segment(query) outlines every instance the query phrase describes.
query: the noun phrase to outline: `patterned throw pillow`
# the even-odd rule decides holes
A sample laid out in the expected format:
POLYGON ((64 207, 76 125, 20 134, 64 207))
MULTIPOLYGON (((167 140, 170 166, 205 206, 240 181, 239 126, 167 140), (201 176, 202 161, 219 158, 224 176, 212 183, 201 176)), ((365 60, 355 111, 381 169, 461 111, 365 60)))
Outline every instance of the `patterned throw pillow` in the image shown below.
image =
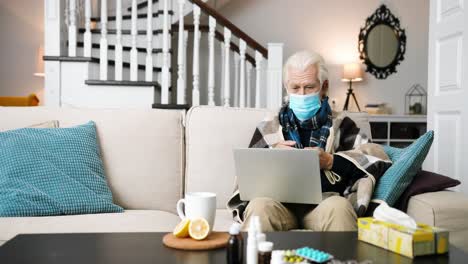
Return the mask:
POLYGON ((86 124, 69 128, 24 128, 0 133, 0 216, 7 217, 34 216, 66 215, 100 213, 120 212, 124 209, 112 203, 112 194, 107 184, 97 140, 95 125, 92 121, 86 124))
POLYGON ((373 197, 374 200, 378 200, 385 201, 389 206, 393 206, 401 195, 409 185, 418 171, 421 167, 428 153, 433 141, 434 131, 429 131, 422 136, 409 146, 403 149, 386 146, 383 148, 392 161, 392 165, 378 181, 373 197))

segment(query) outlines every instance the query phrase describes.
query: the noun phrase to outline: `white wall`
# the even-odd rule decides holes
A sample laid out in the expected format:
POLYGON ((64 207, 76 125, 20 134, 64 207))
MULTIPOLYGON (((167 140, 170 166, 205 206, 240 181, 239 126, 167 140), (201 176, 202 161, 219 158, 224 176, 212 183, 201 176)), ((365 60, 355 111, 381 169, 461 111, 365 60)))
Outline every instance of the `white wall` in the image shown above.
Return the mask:
POLYGON ((0 0, 0 81, 0 96, 24 96, 33 93, 42 93, 42 89, 44 85, 43 78, 32 76, 36 69, 35 61, 37 49, 43 42, 43 1, 35 0, 0 0))
MULTIPOLYGON (((322 54, 328 64, 330 73, 330 97, 336 100, 338 109, 342 109, 346 94, 347 85, 341 81, 342 64, 359 60, 357 44, 359 31, 365 24, 365 20, 383 2, 376 0, 361 0, 357 1, 341 0, 329 0, 325 1, 317 0, 237 0, 231 2, 219 11, 236 25, 265 46, 269 42, 284 42, 284 54, 286 58, 296 51, 304 49, 314 50, 322 54)), ((396 16, 400 18, 401 25, 406 30, 407 40, 407 49, 404 60, 397 68, 397 73, 390 76, 384 80, 378 80, 371 75, 366 74, 364 82, 354 85, 359 102, 362 108, 366 103, 374 103, 387 102, 396 114, 404 114, 404 94, 414 83, 420 83, 425 89, 427 85, 429 0, 394 0, 385 1, 387 5, 396 16)))

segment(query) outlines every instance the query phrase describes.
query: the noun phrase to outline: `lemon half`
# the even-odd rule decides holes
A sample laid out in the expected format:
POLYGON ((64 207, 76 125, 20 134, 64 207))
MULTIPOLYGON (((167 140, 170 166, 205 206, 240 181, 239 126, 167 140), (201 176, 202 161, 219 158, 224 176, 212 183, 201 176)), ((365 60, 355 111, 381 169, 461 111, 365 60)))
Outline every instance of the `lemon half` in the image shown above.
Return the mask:
POLYGON ((175 228, 173 232, 173 235, 179 238, 184 238, 189 236, 189 230, 190 220, 188 219, 183 219, 175 228))
POLYGON ((207 221, 203 218, 196 218, 196 219, 191 220, 189 225, 188 230, 190 237, 196 240, 201 240, 205 239, 208 235, 210 231, 210 227, 207 221))

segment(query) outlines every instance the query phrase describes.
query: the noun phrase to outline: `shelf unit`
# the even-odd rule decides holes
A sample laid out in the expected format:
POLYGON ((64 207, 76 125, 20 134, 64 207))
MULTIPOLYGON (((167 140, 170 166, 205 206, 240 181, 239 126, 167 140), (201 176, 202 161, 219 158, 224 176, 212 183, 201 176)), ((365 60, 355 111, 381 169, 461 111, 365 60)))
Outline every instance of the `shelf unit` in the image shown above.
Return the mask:
POLYGON ((372 137, 374 143, 388 145, 396 147, 405 147, 409 145, 426 132, 427 128, 427 117, 424 115, 370 115, 369 120, 371 127, 372 137))

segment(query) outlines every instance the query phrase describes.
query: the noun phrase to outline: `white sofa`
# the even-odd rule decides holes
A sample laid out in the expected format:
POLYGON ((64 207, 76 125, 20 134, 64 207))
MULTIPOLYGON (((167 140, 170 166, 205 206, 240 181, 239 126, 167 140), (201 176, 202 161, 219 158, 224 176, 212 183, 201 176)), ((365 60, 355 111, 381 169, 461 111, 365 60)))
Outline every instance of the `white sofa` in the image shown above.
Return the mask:
MULTIPOLYGON (((225 205, 234 188, 234 168, 232 154, 232 149, 236 147, 247 147, 258 122, 273 113, 267 110, 245 109, 201 106, 193 108, 188 112, 173 110, 133 110, 115 109, 111 110, 85 109, 12 108, 8 107, 0 108, 0 131, 24 127, 50 120, 59 120, 61 127, 73 126, 92 120, 96 122, 105 170, 109 185, 113 193, 115 202, 126 209, 125 213, 45 217, 0 218, 0 245, 20 233, 120 232, 144 232, 171 231, 179 221, 175 208, 176 201, 181 198, 185 192, 196 191, 211 191, 217 193, 217 213, 214 229, 224 231, 231 225, 232 219, 225 205)), ((451 243, 468 251, 468 202, 468 198, 459 193, 446 191, 417 195, 410 200, 408 212, 418 221, 452 230, 451 243)), ((369 130, 366 114, 358 114, 357 117, 363 129, 369 130)))

